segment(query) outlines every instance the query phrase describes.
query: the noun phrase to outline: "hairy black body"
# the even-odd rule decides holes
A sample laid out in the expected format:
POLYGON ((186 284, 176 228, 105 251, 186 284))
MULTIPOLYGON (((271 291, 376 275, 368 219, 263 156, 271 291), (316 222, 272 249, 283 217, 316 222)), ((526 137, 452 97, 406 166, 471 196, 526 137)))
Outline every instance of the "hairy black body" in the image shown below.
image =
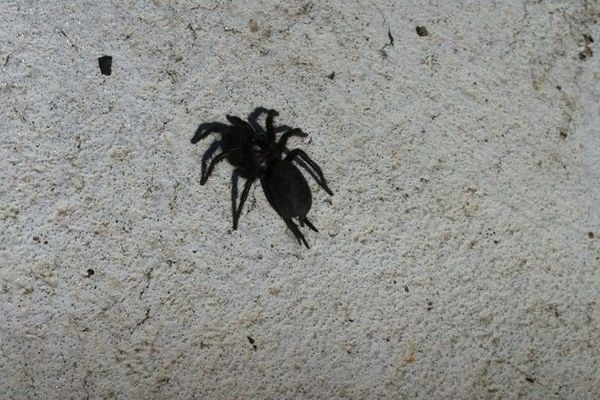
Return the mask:
POLYGON ((279 112, 259 107, 252 112, 246 122, 235 116, 226 115, 229 124, 215 122, 201 124, 190 142, 195 144, 212 133, 221 133, 221 140, 212 145, 203 158, 201 185, 206 183, 216 164, 225 159, 234 167, 234 185, 232 194, 233 208, 233 229, 237 229, 240 216, 251 187, 256 180, 260 180, 262 188, 269 203, 281 217, 300 243, 308 247, 308 243, 293 219, 296 219, 302 227, 305 223, 311 230, 318 231, 307 217, 312 204, 312 193, 306 180, 294 162, 299 162, 328 194, 333 195, 327 184, 320 167, 301 149, 288 150, 286 146, 288 139, 294 136, 307 137, 301 129, 284 126, 274 127, 273 122, 279 112), (235 183, 238 176, 246 179, 240 199, 239 206, 234 206, 237 191, 235 183), (215 156, 206 169, 206 161, 218 147, 222 149, 221 153, 215 156), (258 123, 258 117, 266 112, 265 130, 258 123), (282 133, 277 141, 276 133, 282 133))

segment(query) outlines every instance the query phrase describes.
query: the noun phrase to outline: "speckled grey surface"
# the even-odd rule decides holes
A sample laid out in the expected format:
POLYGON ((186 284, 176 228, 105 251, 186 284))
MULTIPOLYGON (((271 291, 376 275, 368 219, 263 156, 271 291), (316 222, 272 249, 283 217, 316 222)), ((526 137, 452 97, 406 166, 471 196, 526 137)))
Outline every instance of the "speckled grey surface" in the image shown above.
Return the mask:
POLYGON ((596 53, 600 4, 595 1, 382 1, 278 2, 121 1, 70 2, 20 0, 0 3, 0 399, 28 399, 387 398, 600 399, 600 105, 600 58, 596 53), (315 201, 310 216, 321 232, 306 233, 312 249, 301 248, 266 201, 259 185, 252 191, 238 231, 231 231, 230 188, 231 166, 220 164, 206 186, 200 186, 200 159, 211 140, 193 146, 189 142, 199 122, 222 120, 227 112, 243 116, 259 105, 279 109, 279 122, 303 128, 311 138, 293 141, 320 163, 336 195, 330 198, 311 181, 315 201), (101 76, 97 57, 113 56, 113 74, 101 76), (425 26, 429 35, 417 36, 416 26, 425 26))

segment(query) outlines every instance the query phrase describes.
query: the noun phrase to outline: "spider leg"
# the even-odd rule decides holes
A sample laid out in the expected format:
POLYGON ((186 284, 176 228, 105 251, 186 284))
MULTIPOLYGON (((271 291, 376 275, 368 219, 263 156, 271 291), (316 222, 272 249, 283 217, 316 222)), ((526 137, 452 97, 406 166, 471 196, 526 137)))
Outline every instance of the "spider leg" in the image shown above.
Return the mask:
POLYGON ((287 141, 290 137, 295 136, 303 137, 307 137, 308 135, 299 128, 295 128, 289 130, 282 135, 277 144, 277 152, 279 153, 283 152, 286 147, 287 141))
POLYGON ((249 114, 248 119, 248 120, 255 123, 259 116, 269 111, 270 110, 264 107, 260 106, 258 107, 257 107, 249 114))
POLYGON ((237 148, 235 148, 221 153, 214 158, 211 162, 206 173, 202 175, 201 179, 200 184, 203 185, 206 183, 208 178, 211 174, 216 164, 221 161, 231 153, 237 150, 237 148))
MULTIPOLYGON (((279 115, 277 111, 273 109, 269 109, 262 107, 257 107, 249 114, 248 119, 249 124, 253 126, 256 132, 261 132, 264 130, 260 126, 258 122, 258 118, 263 114, 267 114, 272 113, 276 116, 279 115)), ((275 134, 288 131, 292 129, 292 127, 285 125, 277 126, 278 127, 273 126, 273 134, 275 134)), ((268 126, 269 122, 266 122, 267 126, 267 133, 268 131, 268 126)))
POLYGON ((220 133, 224 135, 228 133, 230 128, 228 125, 222 123, 216 122, 211 122, 205 123, 199 125, 194 135, 191 140, 191 143, 194 144, 198 143, 199 141, 205 138, 212 133, 220 133))
POLYGON ((202 156, 201 165, 201 176, 204 176, 206 174, 207 166, 208 161, 213 158, 214 155, 223 144, 222 141, 214 141, 208 148, 204 153, 202 156))
POLYGON ((235 221, 236 211, 236 206, 238 194, 238 183, 240 175, 238 170, 237 168, 233 170, 233 171, 231 179, 231 207, 233 220, 235 221))
POLYGON ((235 212, 234 214, 233 229, 237 230, 239 220, 245 202, 248 196, 251 187, 254 181, 254 179, 247 179, 242 193, 241 195, 240 202, 238 208, 235 212))
POLYGON ((327 185, 326 181, 321 169, 303 150, 299 149, 294 149, 288 153, 284 160, 291 162, 294 158, 298 157, 307 164, 314 170, 316 174, 319 178, 318 180, 316 179, 317 182, 328 194, 333 195, 333 193, 327 185))
POLYGON ((238 117, 229 115, 226 115, 226 119, 233 125, 239 128, 250 130, 250 132, 254 132, 255 130, 248 122, 244 121, 238 117))
POLYGON ((297 239, 300 245, 304 244, 307 248, 310 248, 306 240, 301 232, 291 219, 287 218, 284 218, 284 221, 288 227, 292 232, 297 239))
POLYGON ((267 135, 268 135, 270 141, 274 142, 275 140, 275 132, 273 126, 274 117, 278 116, 280 114, 275 110, 272 109, 267 111, 266 124, 267 135))
POLYGON ((264 132, 264 130, 260 125, 258 121, 258 118, 263 114, 268 112, 269 110, 263 107, 257 107, 249 114, 248 119, 248 123, 253 127, 256 132, 264 132))
MULTIPOLYGON (((319 183, 320 179, 316 174, 304 161, 300 159, 296 159, 295 162, 311 176, 315 181, 319 183)), ((286 147, 284 147, 282 152, 286 154, 286 155, 290 153, 290 150, 286 147)))
POLYGON ((305 217, 304 217, 302 221, 312 230, 316 232, 318 232, 317 228, 305 217))
POLYGON ((286 132, 290 130, 295 129, 287 125, 279 125, 281 126, 274 127, 274 133, 279 133, 286 132))

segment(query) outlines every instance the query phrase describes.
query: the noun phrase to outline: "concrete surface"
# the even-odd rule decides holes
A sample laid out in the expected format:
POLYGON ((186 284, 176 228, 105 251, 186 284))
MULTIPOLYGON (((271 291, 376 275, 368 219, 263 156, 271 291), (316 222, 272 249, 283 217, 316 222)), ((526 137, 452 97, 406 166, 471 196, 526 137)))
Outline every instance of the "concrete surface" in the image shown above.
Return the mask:
POLYGON ((600 87, 599 28, 600 4, 594 0, 552 1, 332 1, 328 2, 130 1, 17 1, 0 2, 0 180, 0 398, 5 399, 413 399, 600 399, 600 87), (311 249, 301 249, 255 185, 238 231, 231 231, 230 165, 220 164, 206 186, 200 186, 200 159, 211 140, 192 146, 189 139, 202 121, 223 121, 226 112, 244 116, 258 105, 279 109, 279 122, 303 128, 311 137, 293 141, 321 164, 336 195, 330 198, 312 182, 314 201, 310 216, 320 231, 306 233, 311 249), (112 76, 101 75, 97 58, 112 55, 112 76))

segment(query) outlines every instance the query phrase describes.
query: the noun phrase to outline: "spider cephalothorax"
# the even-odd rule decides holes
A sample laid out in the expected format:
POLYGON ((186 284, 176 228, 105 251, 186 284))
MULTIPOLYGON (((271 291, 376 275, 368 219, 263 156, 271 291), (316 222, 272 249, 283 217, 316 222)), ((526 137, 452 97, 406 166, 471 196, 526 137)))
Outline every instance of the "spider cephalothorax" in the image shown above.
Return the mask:
POLYGON ((292 218, 297 219, 301 227, 305 224, 312 230, 318 231, 306 216, 312 205, 312 194, 304 177, 293 161, 299 162, 328 194, 333 195, 327 184, 320 167, 302 150, 296 149, 289 151, 286 146, 288 139, 293 136, 307 136, 301 129, 284 126, 274 127, 273 122, 279 112, 258 107, 250 115, 247 122, 230 115, 225 116, 231 125, 217 122, 200 124, 191 142, 196 143, 214 132, 221 134, 221 140, 212 145, 203 158, 201 184, 205 184, 217 163, 226 158, 234 168, 233 209, 233 229, 237 228, 242 209, 253 183, 259 178, 267 200, 282 218, 301 244, 310 247, 292 218), (246 179, 243 191, 240 198, 239 205, 235 208, 236 184, 238 175, 246 179), (257 123, 258 117, 266 112, 266 130, 257 123), (206 170, 206 160, 220 147, 223 151, 214 157, 206 170), (282 132, 278 140, 275 135, 282 132))

